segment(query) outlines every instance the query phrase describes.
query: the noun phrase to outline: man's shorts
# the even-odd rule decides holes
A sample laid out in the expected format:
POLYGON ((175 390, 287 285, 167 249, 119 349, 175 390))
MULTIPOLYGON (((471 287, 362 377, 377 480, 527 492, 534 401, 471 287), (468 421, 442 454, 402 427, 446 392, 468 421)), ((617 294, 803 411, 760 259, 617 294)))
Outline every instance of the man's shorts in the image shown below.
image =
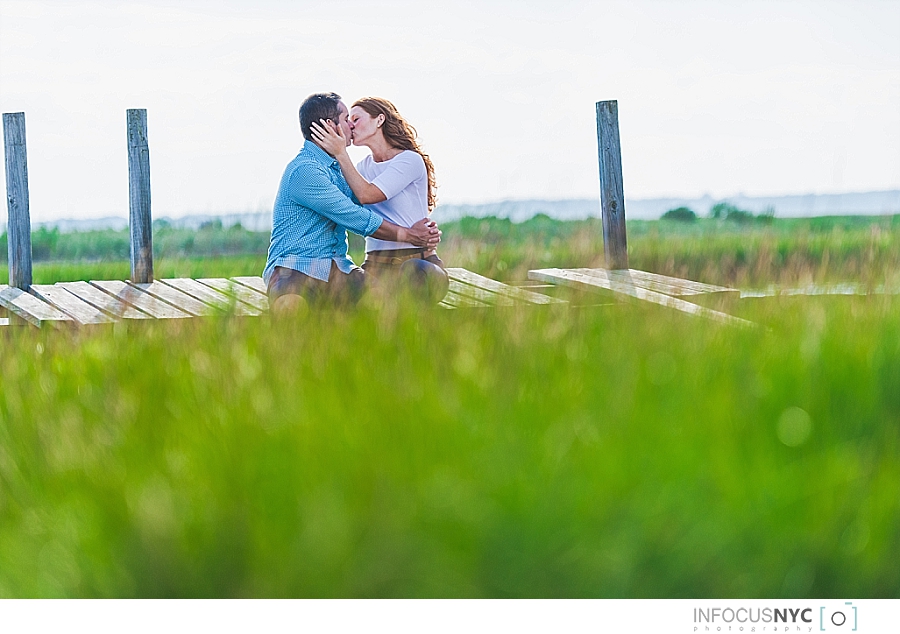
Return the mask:
POLYGON ((270 306, 274 306, 275 301, 282 296, 292 294, 302 296, 311 305, 351 306, 357 304, 365 289, 366 279, 364 271, 358 267, 354 267, 349 274, 341 272, 333 261, 332 263, 328 282, 322 281, 295 270, 283 267, 275 267, 267 289, 270 306))

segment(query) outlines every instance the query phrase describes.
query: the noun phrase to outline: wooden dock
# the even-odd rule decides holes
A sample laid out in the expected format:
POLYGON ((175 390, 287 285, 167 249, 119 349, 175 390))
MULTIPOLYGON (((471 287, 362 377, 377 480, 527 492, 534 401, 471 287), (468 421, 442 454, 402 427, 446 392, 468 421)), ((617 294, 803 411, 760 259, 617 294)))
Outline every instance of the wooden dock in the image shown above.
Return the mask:
POLYGON ((633 269, 618 270, 596 269, 563 269, 549 268, 529 271, 529 279, 561 285, 587 291, 609 291, 620 297, 649 302, 695 316, 718 322, 742 327, 753 326, 752 322, 691 302, 684 298, 696 298, 702 295, 740 298, 739 290, 696 282, 633 269))
MULTIPOLYGON (((163 279, 147 283, 121 281, 61 282, 50 285, 43 284, 31 285, 28 291, 0 284, 0 306, 11 314, 13 322, 26 323, 37 327, 52 326, 83 326, 111 323, 122 320, 180 319, 215 315, 260 316, 269 310, 265 286, 261 277, 244 277, 191 279, 185 278, 163 279)), ((460 268, 447 269, 450 276, 450 290, 439 306, 446 309, 525 305, 535 306, 567 303, 562 300, 501 283, 460 268)))
MULTIPOLYGON (((21 323, 36 326, 86 326, 126 320, 181 319, 218 315, 259 316, 268 312, 268 300, 263 279, 254 275, 229 278, 172 278, 143 283, 124 281, 81 281, 31 285, 27 291, 0 284, 0 308, 5 309, 11 317, 3 320, 0 324, 21 323)), ((636 270, 612 271, 601 269, 542 269, 528 272, 531 279, 548 283, 539 289, 573 288, 583 291, 608 291, 618 299, 647 301, 695 316, 733 325, 746 326, 749 322, 685 300, 702 295, 738 296, 740 291, 636 270)), ((447 268, 450 279, 449 292, 437 306, 447 309, 510 307, 563 306, 569 304, 566 299, 503 283, 461 268, 447 268)))
POLYGON ((182 319, 215 315, 259 316, 268 310, 267 297, 246 280, 257 280, 261 283, 261 278, 201 279, 174 278, 141 284, 122 281, 62 282, 51 285, 32 285, 28 292, 0 284, 0 304, 11 316, 7 321, 31 324, 36 327, 69 325, 82 326, 111 323, 124 320, 182 319))

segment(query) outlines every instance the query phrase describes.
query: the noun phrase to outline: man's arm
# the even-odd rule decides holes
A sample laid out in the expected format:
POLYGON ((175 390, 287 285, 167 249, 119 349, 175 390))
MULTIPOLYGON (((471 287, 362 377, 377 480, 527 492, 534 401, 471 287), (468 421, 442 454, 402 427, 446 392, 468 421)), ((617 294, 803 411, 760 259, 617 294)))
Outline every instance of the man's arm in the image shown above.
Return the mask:
POLYGON ((423 219, 409 228, 400 227, 385 220, 377 214, 353 203, 330 179, 324 168, 310 166, 311 169, 295 171, 291 178, 291 196, 295 202, 316 212, 348 230, 363 236, 371 236, 381 239, 410 243, 418 247, 433 248, 439 243, 441 234, 435 223, 423 219))
POLYGON ((401 227, 388 221, 384 220, 380 226, 371 236, 378 239, 409 243, 418 247, 422 247, 432 251, 440 241, 441 233, 436 223, 428 219, 422 219, 408 228, 401 227))
POLYGON ((331 180, 324 166, 308 163, 295 170, 290 179, 290 196, 295 203, 308 208, 352 232, 362 235, 370 235, 382 224, 380 216, 353 203, 331 180))

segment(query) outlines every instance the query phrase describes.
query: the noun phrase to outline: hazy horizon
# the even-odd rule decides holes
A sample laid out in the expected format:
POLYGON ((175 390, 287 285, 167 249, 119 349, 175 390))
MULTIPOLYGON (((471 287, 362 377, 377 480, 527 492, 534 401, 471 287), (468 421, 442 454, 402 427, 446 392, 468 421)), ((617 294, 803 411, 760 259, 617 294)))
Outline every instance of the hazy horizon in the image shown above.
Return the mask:
MULTIPOLYGON (((720 202, 728 202, 744 210, 755 214, 775 212, 775 218, 806 218, 826 216, 872 216, 900 214, 900 189, 877 192, 848 192, 837 194, 808 194, 773 197, 762 196, 748 197, 741 194, 719 199, 708 195, 696 198, 672 197, 637 199, 626 197, 626 220, 658 220, 667 210, 686 205, 700 217, 708 217, 713 205, 720 202)), ((600 200, 592 198, 574 199, 510 199, 460 204, 439 204, 432 217, 440 223, 450 222, 466 216, 473 217, 491 216, 509 219, 516 223, 525 221, 540 213, 559 220, 579 220, 592 217, 600 218, 600 200)), ((153 219, 171 222, 173 226, 196 229, 206 222, 218 219, 226 226, 241 224, 244 228, 256 231, 271 230, 272 211, 234 210, 228 211, 174 215, 154 213, 153 219)), ((33 222, 33 229, 40 227, 56 227, 64 232, 128 228, 127 212, 99 217, 87 218, 62 218, 33 222)), ((0 231, 5 230, 5 222, 0 218, 0 231)))
MULTIPOLYGON (((0 111, 26 113, 32 221, 128 214, 125 108, 147 108, 154 217, 226 213, 239 209, 269 212, 283 168, 301 146, 295 110, 307 93, 335 89, 349 101, 371 93, 392 99, 417 129, 438 170, 440 202, 450 205, 538 199, 595 199, 598 195, 594 103, 605 98, 619 101, 625 193, 628 199, 798 195, 900 190, 900 3, 875 0, 860 2, 808 1, 721 3, 699 0, 543 4, 502 0, 445 4, 332 2, 327 13, 316 3, 267 0, 256 3, 146 0, 129 3, 0 0, 0 111)), ((352 148, 357 159, 366 151, 352 148)))

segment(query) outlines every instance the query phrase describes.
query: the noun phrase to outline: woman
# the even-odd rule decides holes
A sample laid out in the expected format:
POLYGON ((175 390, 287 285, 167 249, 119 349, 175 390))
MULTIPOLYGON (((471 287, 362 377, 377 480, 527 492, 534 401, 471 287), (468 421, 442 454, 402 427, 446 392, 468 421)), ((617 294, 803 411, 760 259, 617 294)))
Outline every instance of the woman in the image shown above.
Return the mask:
MULTIPOLYGON (((388 220, 403 227, 409 227, 430 214, 436 203, 434 167, 428 155, 423 152, 416 139, 416 131, 399 113, 393 104, 384 99, 368 97, 358 100, 352 105, 349 116, 353 145, 368 147, 373 153, 354 166, 346 151, 346 141, 339 128, 313 123, 311 127, 314 140, 338 161, 345 178, 357 199, 388 220)), ((409 276, 414 285, 422 288, 430 298, 439 301, 446 293, 449 282, 442 262, 434 250, 427 252, 408 243, 395 242, 366 237, 366 256, 362 268, 376 279, 391 275, 409 276)))

